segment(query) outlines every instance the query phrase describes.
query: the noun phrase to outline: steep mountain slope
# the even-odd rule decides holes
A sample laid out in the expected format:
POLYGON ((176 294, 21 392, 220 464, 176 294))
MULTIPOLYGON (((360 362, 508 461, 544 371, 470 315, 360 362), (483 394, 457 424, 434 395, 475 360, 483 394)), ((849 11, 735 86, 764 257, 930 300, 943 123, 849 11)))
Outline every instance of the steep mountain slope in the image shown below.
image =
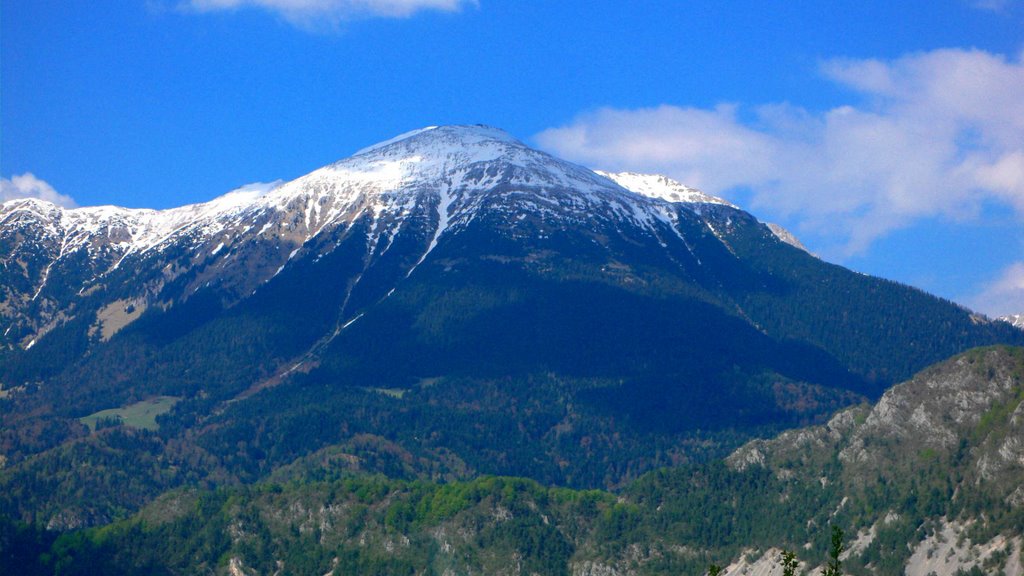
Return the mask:
POLYGON ((805 574, 818 573, 827 553, 829 525, 839 525, 847 534, 843 573, 857 575, 1024 574, 1024 487, 1024 349, 999 347, 975 350, 923 371, 911 381, 892 387, 875 406, 858 406, 838 413, 825 425, 787 432, 771 440, 757 440, 736 451, 725 464, 719 462, 651 472, 617 494, 544 487, 522 479, 488 477, 446 485, 362 477, 263 485, 214 491, 179 490, 164 495, 133 518, 99 530, 57 537, 0 522, 0 544, 10 542, 21 555, 20 570, 43 574, 59 565, 64 573, 248 573, 313 574, 430 573, 622 575, 633 574, 702 574, 709 563, 734 559, 725 574, 780 574, 779 550, 796 550, 805 574))
POLYGON ((1007 316, 1001 317, 998 319, 1008 323, 1018 328, 1024 329, 1024 314, 1012 314, 1007 316))
POLYGON ((718 455, 753 436, 822 420, 839 407, 879 395, 887 385, 930 363, 977 344, 1024 343, 1024 333, 913 289, 830 265, 788 244, 747 212, 657 176, 600 174, 551 157, 489 127, 428 128, 398 137, 264 193, 234 193, 205 204, 162 212, 101 208, 66 211, 35 201, 7 202, 0 213, 0 279, 6 348, 0 361, 0 457, 7 467, 2 476, 18 494, 13 513, 62 527, 101 522, 125 513, 168 487, 187 483, 255 481, 288 466, 301 471, 330 464, 415 477, 458 479, 482 473, 522 475, 573 486, 617 486, 650 468, 718 455), (179 399, 155 432, 87 428, 78 419, 109 409, 123 410, 156 395, 179 399), (85 482, 65 471, 84 460, 112 472, 85 482))
POLYGON ((764 468, 783 483, 783 490, 799 491, 820 481, 822 492, 832 494, 819 510, 859 530, 850 560, 882 572, 905 563, 919 564, 907 574, 948 573, 975 565, 994 571, 994 566, 1012 556, 1020 574, 1024 511, 1024 349, 990 348, 971 351, 919 373, 912 381, 890 388, 873 408, 859 407, 840 412, 823 426, 783 433, 775 439, 754 441, 733 454, 728 461, 736 469, 764 468), (951 533, 956 543, 944 546, 942 559, 932 558, 951 533), (1008 554, 1001 554, 1005 543, 1008 554))

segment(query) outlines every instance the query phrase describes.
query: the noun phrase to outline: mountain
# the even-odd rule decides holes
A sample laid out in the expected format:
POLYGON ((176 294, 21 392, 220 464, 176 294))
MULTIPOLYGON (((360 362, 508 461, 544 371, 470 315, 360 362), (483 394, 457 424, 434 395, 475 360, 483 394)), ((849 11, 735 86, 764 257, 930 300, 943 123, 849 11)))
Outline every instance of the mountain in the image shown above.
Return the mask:
POLYGON ((1000 317, 999 320, 1006 322, 1018 328, 1024 329, 1024 314, 1012 314, 1006 316, 1000 317))
MULTIPOLYGON (((365 272, 388 254, 395 241, 411 236, 415 246, 403 246, 400 277, 408 277, 443 238, 467 227, 479 214, 501 223, 505 235, 520 233, 544 234, 546 227, 627 224, 645 234, 671 233, 675 210, 634 197, 624 199, 618 186, 592 172, 529 149, 502 132, 482 127, 426 128, 362 150, 352 158, 326 167, 262 195, 237 192, 204 204, 159 212, 108 207, 65 210, 41 200, 27 199, 5 203, 2 217, 6 266, 4 271, 6 343, 28 349, 57 325, 75 317, 86 293, 113 292, 102 301, 109 307, 114 295, 136 305, 137 315, 148 306, 165 306, 185 300, 213 281, 235 301, 277 275, 291 260, 335 251, 328 238, 360 230, 365 272), (125 292, 126 275, 135 280, 125 292), (511 220, 529 214, 530 222, 511 220)), ((101 313, 94 324, 108 339, 124 322, 111 327, 101 313)))
POLYGON ((786 432, 772 439, 752 441, 723 461, 652 471, 615 493, 546 487, 525 479, 487 477, 447 484, 355 476, 330 480, 265 484, 216 490, 178 490, 165 494, 130 519, 102 528, 60 536, 0 521, 0 568, 15 566, 24 574, 135 574, 196 573, 265 574, 551 574, 555 575, 702 574, 710 563, 727 564, 725 574, 781 574, 780 550, 795 550, 804 574, 819 573, 828 553, 830 525, 846 531, 843 574, 857 575, 1024 574, 1024 442, 1024 348, 995 347, 973 350, 928 369, 888 390, 876 404, 851 407, 836 414, 825 424, 786 432))
POLYGON ((887 387, 927 365, 974 346, 997 343, 1024 344, 1024 333, 910 287, 848 271, 795 248, 746 211, 662 177, 597 173, 532 149, 498 129, 450 125, 407 133, 263 193, 236 192, 203 204, 162 211, 106 207, 65 210, 37 200, 8 201, 0 210, 0 317, 5 324, 0 361, 0 487, 0 511, 61 529, 122 518, 168 488, 185 485, 239 483, 292 475, 379 472, 393 477, 456 480, 487 474, 519 475, 575 487, 618 487, 652 468, 713 458, 752 438, 827 419, 838 408, 878 397, 887 387), (97 472, 86 479, 72 472, 85 461, 97 472))

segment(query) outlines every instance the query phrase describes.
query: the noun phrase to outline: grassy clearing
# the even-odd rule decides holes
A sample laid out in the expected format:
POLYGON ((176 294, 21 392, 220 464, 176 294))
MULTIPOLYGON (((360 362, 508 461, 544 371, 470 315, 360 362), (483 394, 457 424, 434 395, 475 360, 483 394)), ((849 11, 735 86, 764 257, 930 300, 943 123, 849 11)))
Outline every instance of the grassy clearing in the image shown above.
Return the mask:
POLYGON ((107 419, 116 419, 120 421, 121 425, 148 430, 156 430, 160 427, 155 420, 158 415, 168 412, 181 398, 168 396, 159 396, 120 408, 103 410, 79 419, 83 424, 89 426, 90 430, 95 431, 97 422, 107 419))
POLYGON ((403 397, 406 391, 405 389, 397 388, 365 388, 365 390, 376 393, 385 395, 393 398, 400 399, 403 397))

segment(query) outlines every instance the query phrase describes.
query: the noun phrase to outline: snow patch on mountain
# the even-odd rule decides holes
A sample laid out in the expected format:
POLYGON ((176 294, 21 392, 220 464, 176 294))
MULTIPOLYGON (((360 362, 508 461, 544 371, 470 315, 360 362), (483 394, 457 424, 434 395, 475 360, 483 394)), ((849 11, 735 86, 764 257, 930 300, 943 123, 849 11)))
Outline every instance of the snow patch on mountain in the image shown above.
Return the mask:
POLYGON ((0 209, 0 226, 7 227, 14 226, 18 220, 35 220, 46 233, 61 238, 61 255, 95 244, 97 237, 103 238, 105 246, 123 249, 126 253, 148 250, 160 245, 180 232, 198 225, 208 233, 222 229, 229 216, 249 207, 266 193, 262 191, 240 189, 215 198, 208 202, 164 210, 134 209, 111 206, 102 206, 65 209, 44 200, 32 199, 21 199, 5 202, 0 209))
POLYGON ((403 133, 389 139, 361 149, 356 152, 353 156, 356 156, 368 153, 406 139, 426 131, 432 130, 437 128, 437 126, 428 126, 403 133))
POLYGON ((612 180, 627 190, 652 198, 657 198, 675 203, 710 204, 717 204, 737 208, 736 206, 723 199, 687 186, 663 175, 628 172, 613 173, 597 170, 596 173, 612 180))
POLYGON ((810 254, 810 251, 801 243, 799 239, 788 230, 780 225, 773 223, 766 223, 766 225, 775 237, 781 241, 810 254))
POLYGON ((417 263, 417 267, 437 245, 438 240, 449 226, 449 211, 453 200, 448 190, 441 190, 439 202, 437 208, 438 223, 432 238, 426 250, 417 263))
POLYGON ((1009 323, 1017 328, 1024 329, 1024 314, 1013 314, 997 318, 1000 320, 1009 323))
MULTIPOLYGON (((674 203, 701 205, 705 204, 726 206, 738 210, 739 208, 726 200, 687 186, 664 175, 627 172, 613 173, 596 170, 595 173, 610 179, 629 191, 651 198, 659 199, 674 203)), ((810 254, 808 249, 788 230, 777 224, 767 223, 769 229, 779 240, 810 254)), ((720 232, 708 221, 708 227, 718 236, 720 232)))

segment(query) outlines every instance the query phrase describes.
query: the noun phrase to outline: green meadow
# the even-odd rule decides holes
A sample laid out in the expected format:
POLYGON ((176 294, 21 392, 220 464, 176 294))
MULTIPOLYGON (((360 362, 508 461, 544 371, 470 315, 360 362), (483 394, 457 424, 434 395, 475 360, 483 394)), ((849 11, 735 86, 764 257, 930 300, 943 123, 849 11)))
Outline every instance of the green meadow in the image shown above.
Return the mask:
POLYGON ((95 431, 98 422, 113 419, 119 420, 121 425, 148 430, 156 430, 160 427, 155 420, 158 415, 168 412, 181 398, 171 396, 159 396, 119 408, 103 410, 78 419, 84 424, 89 426, 90 430, 95 431))

